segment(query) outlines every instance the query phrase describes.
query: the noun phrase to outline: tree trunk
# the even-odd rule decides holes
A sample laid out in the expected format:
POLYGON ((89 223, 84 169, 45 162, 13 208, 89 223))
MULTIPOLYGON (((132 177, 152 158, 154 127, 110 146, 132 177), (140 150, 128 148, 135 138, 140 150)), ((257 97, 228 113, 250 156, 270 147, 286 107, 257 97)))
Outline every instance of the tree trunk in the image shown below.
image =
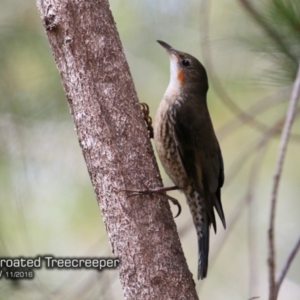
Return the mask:
POLYGON ((37 4, 61 78, 82 150, 107 231, 113 253, 120 258, 119 273, 126 299, 198 299, 192 277, 187 267, 174 222, 166 197, 156 195, 128 197, 127 193, 121 191, 127 189, 141 189, 159 187, 162 183, 143 119, 130 73, 112 15, 107 0, 37 0, 37 4))

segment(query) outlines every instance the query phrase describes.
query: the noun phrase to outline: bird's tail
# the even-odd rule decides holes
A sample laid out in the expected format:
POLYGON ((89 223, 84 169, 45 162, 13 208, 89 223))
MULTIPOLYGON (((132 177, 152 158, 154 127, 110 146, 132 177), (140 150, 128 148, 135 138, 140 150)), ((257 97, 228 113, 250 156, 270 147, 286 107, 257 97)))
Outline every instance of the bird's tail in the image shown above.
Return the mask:
POLYGON ((215 228, 215 221, 213 212, 212 216, 208 216, 206 209, 204 209, 204 205, 203 201, 198 193, 195 192, 187 198, 188 203, 193 219, 194 224, 196 229, 198 241, 198 279, 203 279, 206 277, 208 268, 209 244, 209 233, 210 225, 212 222, 215 228))
POLYGON ((198 280, 200 279, 204 279, 207 275, 208 266, 209 248, 209 240, 210 234, 209 229, 209 224, 207 216, 205 211, 203 211, 201 215, 203 221, 197 226, 196 226, 198 241, 198 280))

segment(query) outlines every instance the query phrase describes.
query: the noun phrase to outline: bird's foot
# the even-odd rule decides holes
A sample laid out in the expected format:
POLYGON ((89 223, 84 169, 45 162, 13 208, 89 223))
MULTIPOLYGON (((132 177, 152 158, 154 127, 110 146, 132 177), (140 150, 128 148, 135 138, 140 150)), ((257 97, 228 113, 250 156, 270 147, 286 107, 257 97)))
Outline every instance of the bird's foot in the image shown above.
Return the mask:
POLYGON ((144 120, 146 124, 150 139, 154 137, 154 133, 152 123, 152 119, 149 114, 150 113, 149 106, 145 103, 138 103, 136 104, 140 105, 144 118, 144 120))
POLYGON ((180 215, 182 208, 181 210, 181 206, 178 200, 166 194, 167 191, 176 190, 179 188, 176 186, 171 186, 173 187, 168 187, 158 188, 147 190, 121 190, 127 192, 131 193, 127 196, 131 197, 137 195, 149 195, 154 193, 166 196, 172 203, 178 207, 178 211, 175 217, 174 218, 178 217, 180 215))

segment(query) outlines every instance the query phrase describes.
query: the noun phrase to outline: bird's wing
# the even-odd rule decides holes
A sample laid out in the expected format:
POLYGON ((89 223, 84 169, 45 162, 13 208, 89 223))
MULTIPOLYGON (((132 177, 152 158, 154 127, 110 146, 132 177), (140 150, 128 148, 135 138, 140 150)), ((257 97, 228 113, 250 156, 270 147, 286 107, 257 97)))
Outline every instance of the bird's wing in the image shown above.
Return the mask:
POLYGON ((217 211, 225 228, 225 220, 221 202, 220 190, 224 182, 224 176, 223 161, 219 145, 215 135, 206 104, 205 99, 200 99, 204 101, 184 101, 176 111, 176 118, 174 134, 177 145, 177 149, 181 159, 184 168, 189 179, 193 182, 195 187, 204 199, 207 212, 212 223, 215 229, 215 221, 214 219, 213 206, 217 211))

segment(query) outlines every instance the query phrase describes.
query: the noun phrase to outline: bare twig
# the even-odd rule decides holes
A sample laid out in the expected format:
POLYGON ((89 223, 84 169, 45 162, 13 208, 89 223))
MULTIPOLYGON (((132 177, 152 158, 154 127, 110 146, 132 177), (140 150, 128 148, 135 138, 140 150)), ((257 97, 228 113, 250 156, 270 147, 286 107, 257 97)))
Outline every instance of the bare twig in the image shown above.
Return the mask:
MULTIPOLYGON (((282 118, 281 118, 276 122, 269 128, 264 133, 260 138, 260 139, 253 144, 247 147, 247 151, 242 154, 238 160, 238 163, 233 166, 227 177, 227 187, 228 183, 232 183, 234 177, 251 156, 259 152, 262 154, 266 151, 266 147, 268 143, 276 134, 278 128, 283 122, 282 118)), ((252 192, 249 186, 247 192, 234 206, 234 210, 230 214, 227 219, 228 219, 227 224, 226 235, 219 236, 213 246, 211 253, 211 267, 213 266, 216 259, 220 251, 219 251, 225 243, 230 234, 233 230, 243 211, 249 201, 249 193, 252 192)), ((259 173, 259 171, 257 168, 255 173, 255 168, 251 170, 253 173, 249 176, 252 176, 259 173)), ((262 157, 258 157, 255 164, 258 164, 262 157)), ((296 113, 300 113, 300 109, 297 109, 296 113)), ((202 282, 202 287, 206 283, 202 282)))
POLYGON ((288 257, 284 266, 278 279, 276 285, 277 295, 279 290, 279 289, 283 281, 283 280, 287 273, 292 262, 300 248, 300 236, 299 236, 297 241, 291 251, 288 257))
POLYGON ((273 300, 277 299, 278 290, 276 290, 275 273, 276 268, 275 257, 274 232, 275 215, 277 198, 279 183, 282 171, 285 156, 289 138, 292 125, 294 120, 297 103, 299 97, 300 89, 300 68, 299 66, 296 79, 294 83, 292 91, 291 98, 281 138, 276 167, 273 182, 271 197, 271 210, 269 228, 268 233, 269 255, 268 261, 269 267, 269 300, 273 300))
MULTIPOLYGON (((290 89, 284 89, 280 91, 268 96, 261 98, 253 104, 246 108, 247 113, 253 117, 253 118, 272 108, 276 105, 286 102, 288 99, 287 94, 290 89)), ((234 130, 242 128, 241 123, 243 125, 247 124, 247 120, 241 121, 242 116, 233 116, 235 117, 225 123, 222 127, 217 130, 217 134, 220 141, 221 140, 232 134, 234 130)), ((280 130, 278 127, 276 130, 276 135, 282 132, 280 130)), ((300 141, 300 135, 294 135, 294 137, 300 141)))
MULTIPOLYGON (((265 142, 269 142, 269 138, 272 138, 277 134, 278 128, 282 128, 282 125, 284 121, 285 117, 281 118, 277 121, 269 128, 263 134, 261 139, 257 142, 247 145, 246 149, 235 161, 232 165, 227 171, 227 186, 232 183, 234 178, 239 174, 239 172, 246 163, 253 153, 265 144, 265 142)), ((296 114, 300 113, 300 108, 296 109, 296 114)))

